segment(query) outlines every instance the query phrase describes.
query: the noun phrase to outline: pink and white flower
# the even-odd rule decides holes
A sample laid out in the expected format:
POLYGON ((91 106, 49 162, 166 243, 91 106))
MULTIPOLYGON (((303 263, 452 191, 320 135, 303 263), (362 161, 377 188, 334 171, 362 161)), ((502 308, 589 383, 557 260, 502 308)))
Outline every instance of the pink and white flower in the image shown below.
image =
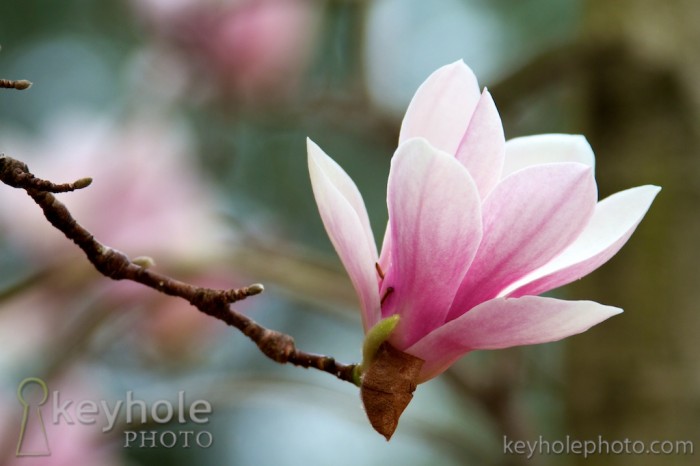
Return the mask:
POLYGON ((626 243, 661 188, 649 185, 623 190, 597 203, 593 151, 583 136, 552 134, 524 137, 505 141, 500 117, 488 90, 480 91, 474 74, 461 60, 438 69, 421 85, 410 104, 402 124, 399 145, 392 159, 387 194, 389 221, 380 256, 377 249, 363 200, 351 177, 313 142, 308 140, 308 161, 313 190, 325 228, 351 279, 360 300, 365 333, 382 319, 398 313, 401 320, 388 341, 397 349, 425 360, 419 382, 435 377, 467 352, 555 341, 584 331, 623 310, 590 301, 571 301, 535 296, 583 277, 610 259, 626 243))

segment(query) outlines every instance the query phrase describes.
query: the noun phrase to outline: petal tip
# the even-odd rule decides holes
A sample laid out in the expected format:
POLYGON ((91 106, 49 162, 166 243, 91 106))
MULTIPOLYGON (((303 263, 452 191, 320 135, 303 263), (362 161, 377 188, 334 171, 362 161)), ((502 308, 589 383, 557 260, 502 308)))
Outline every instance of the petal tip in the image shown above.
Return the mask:
POLYGON ((320 149, 318 145, 309 137, 307 137, 306 140, 307 151, 309 152, 313 149, 320 149))
POLYGON ((590 328, 601 323, 610 318, 623 313, 624 311, 623 309, 618 307, 601 304, 597 302, 593 301, 582 301, 581 303, 582 305, 586 304, 590 306, 590 312, 596 313, 591 315, 592 319, 588 328, 590 328), (595 315, 597 317, 592 317, 595 315))
POLYGON ((647 190, 653 195, 654 198, 662 189, 662 187, 661 186, 653 185, 645 185, 641 187, 648 189, 647 190))
MULTIPOLYGON (((629 197, 636 199, 639 206, 643 208, 643 212, 647 212, 656 197, 662 189, 660 186, 654 185, 643 185, 633 188, 628 189, 615 194, 621 195, 625 194, 629 197)), ((610 196, 611 197, 616 196, 614 195, 610 196)))
POLYGON ((471 67, 468 66, 464 60, 460 58, 460 59, 456 61, 451 65, 453 66, 461 72, 469 75, 469 77, 474 79, 475 80, 476 80, 476 76, 474 72, 471 67))
POLYGON ((332 160, 320 147, 319 145, 314 142, 314 141, 307 137, 306 141, 307 145, 307 158, 310 167, 313 164, 319 165, 323 163, 323 159, 327 159, 332 160))

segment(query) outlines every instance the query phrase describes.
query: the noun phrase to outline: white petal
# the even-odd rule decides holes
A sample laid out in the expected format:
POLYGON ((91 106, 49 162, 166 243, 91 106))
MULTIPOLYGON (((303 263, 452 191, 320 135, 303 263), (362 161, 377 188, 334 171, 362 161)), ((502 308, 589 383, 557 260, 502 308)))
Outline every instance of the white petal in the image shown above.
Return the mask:
POLYGON ((502 179, 516 171, 529 166, 548 163, 567 162, 577 162, 594 167, 595 161, 593 150, 584 136, 563 134, 544 134, 515 138, 506 142, 506 151, 502 179))

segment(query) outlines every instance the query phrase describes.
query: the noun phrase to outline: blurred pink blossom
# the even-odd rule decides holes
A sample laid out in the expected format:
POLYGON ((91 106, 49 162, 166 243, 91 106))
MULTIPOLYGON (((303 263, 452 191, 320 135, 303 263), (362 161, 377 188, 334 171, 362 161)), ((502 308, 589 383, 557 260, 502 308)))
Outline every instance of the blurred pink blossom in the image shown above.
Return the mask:
POLYGON ((308 162, 315 197, 326 229, 360 297, 365 332, 384 318, 398 313, 401 318, 389 341, 395 348, 425 360, 420 378, 422 382, 439 374, 467 352, 554 341, 582 332, 622 310, 589 301, 570 301, 534 296, 589 274, 613 256, 629 238, 661 188, 647 185, 622 191, 598 203, 593 152, 583 136, 545 135, 520 138, 505 142, 500 118, 488 90, 480 91, 475 76, 461 60, 436 70, 417 91, 402 122, 399 147, 393 157, 388 183, 389 224, 379 256, 362 198, 351 178, 311 140, 308 144, 308 162))
MULTIPOLYGON (((49 123, 40 135, 22 136, 17 132, 2 134, 3 150, 27 163, 35 175, 57 182, 68 182, 84 177, 93 177, 93 183, 86 189, 59 195, 77 220, 95 235, 98 240, 123 251, 131 256, 148 255, 160 262, 187 262, 217 255, 224 238, 224 230, 216 215, 216 199, 191 158, 192 148, 185 128, 152 117, 135 117, 122 124, 94 114, 63 115, 49 123)), ((25 193, 19 190, 5 189, 0 207, 0 230, 7 234, 16 246, 20 246, 36 260, 45 263, 82 253, 60 233, 49 226, 41 211, 25 193)))
MULTIPOLYGON (((192 147, 185 128, 154 117, 136 116, 124 124, 93 115, 73 114, 53 121, 38 135, 22 137, 16 132, 2 134, 3 150, 27 163, 34 175, 57 182, 67 182, 88 176, 93 177, 93 183, 83 190, 57 195, 77 220, 103 243, 124 252, 132 258, 144 255, 154 258, 156 269, 203 286, 226 288, 238 285, 234 274, 223 267, 222 251, 235 248, 235 237, 219 219, 216 208, 217 200, 192 159, 192 147)), ((30 270, 50 272, 24 292, 3 303, 2 322, 33 319, 23 334, 20 346, 38 349, 52 342, 52 336, 64 330, 66 317, 75 315, 96 298, 103 309, 130 309, 141 313, 135 334, 145 336, 142 346, 164 352, 166 356, 184 356, 204 341, 211 341, 212 332, 225 331, 225 326, 198 312, 185 301, 165 296, 136 283, 110 280, 97 274, 79 249, 48 223, 40 209, 23 191, 4 187, 0 204, 0 232, 16 254, 31 264, 30 270)), ((11 332, 3 323, 0 329, 11 332)))
POLYGON ((183 65, 189 68, 193 86, 200 87, 207 82, 213 82, 217 88, 246 102, 272 102, 292 96, 299 88, 303 75, 310 63, 319 20, 318 6, 311 0, 233 0, 224 2, 179 0, 174 2, 164 0, 134 1, 135 7, 166 43, 183 52, 183 65))

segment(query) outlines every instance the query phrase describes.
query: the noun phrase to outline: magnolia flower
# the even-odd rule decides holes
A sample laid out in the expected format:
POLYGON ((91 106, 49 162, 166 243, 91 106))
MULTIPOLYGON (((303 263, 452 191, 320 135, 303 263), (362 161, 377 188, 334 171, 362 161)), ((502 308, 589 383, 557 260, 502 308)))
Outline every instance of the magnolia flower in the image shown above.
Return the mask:
POLYGON ((388 341, 395 349, 424 360, 417 382, 423 382, 443 372, 461 356, 473 350, 501 348, 554 341, 577 334, 623 310, 590 301, 570 301, 535 296, 578 279, 599 267, 615 254, 635 230, 660 188, 648 185, 625 190, 597 202, 593 152, 583 136, 549 134, 519 138, 505 142, 501 121, 489 91, 480 92, 475 76, 462 61, 439 68, 418 89, 403 120, 398 147, 391 162, 387 198, 389 222, 379 256, 362 197, 350 177, 312 141, 308 141, 308 161, 313 190, 325 228, 352 281, 360 301, 365 332, 390 315, 401 316, 388 341))

